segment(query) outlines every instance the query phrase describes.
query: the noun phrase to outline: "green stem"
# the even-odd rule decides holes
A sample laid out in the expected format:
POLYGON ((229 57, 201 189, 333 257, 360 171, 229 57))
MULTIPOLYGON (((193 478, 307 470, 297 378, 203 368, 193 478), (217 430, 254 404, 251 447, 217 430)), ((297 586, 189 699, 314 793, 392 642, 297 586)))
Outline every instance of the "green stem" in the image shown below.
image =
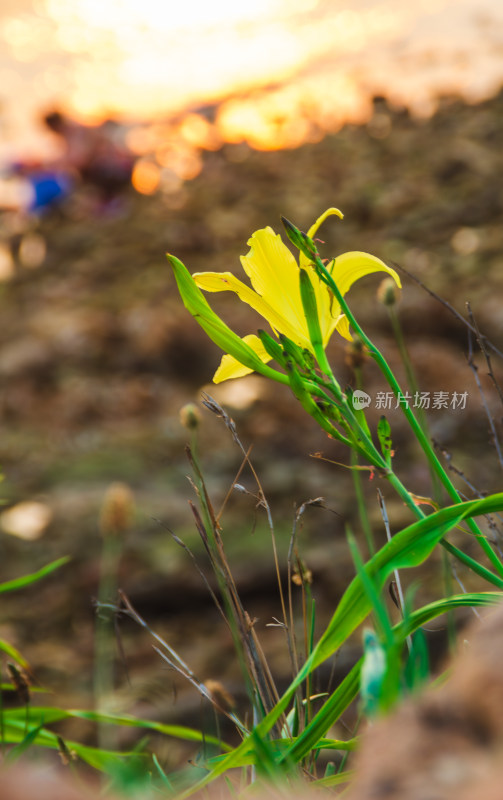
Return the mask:
MULTIPOLYGON (((203 529, 199 530, 205 544, 217 581, 226 613, 225 614, 241 666, 251 703, 255 713, 262 718, 274 704, 255 644, 252 629, 248 626, 246 616, 227 562, 219 529, 214 517, 196 452, 188 451, 189 459, 193 472, 195 484, 202 512, 202 521, 203 529)), ((197 445, 196 436, 192 436, 192 444, 197 445)))
MULTIPOLYGON (((438 476, 451 499, 456 503, 462 502, 454 485, 439 460, 422 428, 407 404, 401 404, 403 412, 423 450, 431 466, 438 476)), ((497 572, 503 577, 503 565, 477 524, 474 520, 468 519, 466 523, 477 539, 482 549, 497 572)), ((366 342, 372 346, 371 354, 386 378, 396 397, 403 396, 400 387, 382 354, 372 344, 366 336, 366 342)))
MULTIPOLYGON (((380 369, 397 399, 404 396, 394 375, 382 354, 365 333, 353 315, 331 275, 324 265, 316 251, 312 252, 307 251, 306 255, 313 259, 320 277, 331 289, 343 312, 346 316, 354 332, 358 334, 366 346, 370 354, 380 369)), ((407 403, 400 403, 403 412, 411 428, 433 469, 438 476, 451 499, 456 503, 462 502, 455 487, 439 460, 421 426, 418 422, 407 403)), ((490 562, 500 576, 503 576, 503 565, 478 526, 472 519, 468 519, 467 523, 490 562)), ((425 515, 421 511, 421 516, 425 515)))
MULTIPOLYGON (((394 306, 387 306, 390 321, 399 350, 402 362, 404 366, 408 384, 411 391, 416 397, 419 393, 419 389, 414 370, 407 347, 398 315, 394 306)), ((432 463, 428 461, 429 469, 432 483, 433 493, 435 499, 439 504, 441 500, 441 490, 439 484, 439 477, 432 463)), ((420 405, 416 410, 418 423, 421 427, 428 441, 430 441, 429 427, 426 414, 420 405)))
MULTIPOLYGON (((394 303, 386 305, 394 335, 405 371, 409 387, 414 397, 419 397, 419 387, 415 372, 406 343, 397 309, 394 303)), ((445 597, 452 595, 452 570, 447 552, 444 548, 442 562, 442 579, 445 589, 445 597)), ((439 477, 432 464, 428 460, 428 465, 432 487, 433 499, 440 505, 442 498, 442 489, 439 477)), ((427 439, 431 442, 431 437, 426 413, 420 404, 416 409, 417 419, 427 439)), ((455 638, 454 616, 452 610, 447 615, 448 639, 452 649, 455 638)))
MULTIPOLYGON (((352 469, 353 481, 360 519, 370 558, 374 555, 376 551, 375 543, 365 501, 363 486, 360 471, 357 469, 352 469)), ((356 387, 361 390, 363 386, 361 369, 355 366, 354 370, 356 381, 356 387)), ((359 462, 358 455, 353 449, 351 452, 351 462, 353 467, 358 466, 359 462)))
MULTIPOLYGON (((367 512, 360 471, 356 468, 352 470, 353 476, 353 481, 360 519, 370 558, 374 555, 376 551, 373 535, 367 512)), ((353 467, 358 467, 358 457, 355 451, 351 450, 351 462, 353 467)))
MULTIPOLYGON (((340 395, 340 402, 337 407, 348 424, 348 428, 356 432, 359 452, 363 454, 378 471, 382 475, 387 478, 395 490, 414 514, 420 518, 424 518, 425 515, 416 503, 411 494, 393 471, 387 464, 383 456, 377 449, 367 433, 360 424, 344 395, 343 396, 338 385, 334 378, 331 388, 335 396, 340 395)), ((329 372, 328 376, 332 382, 331 367, 328 365, 329 372)))
MULTIPOLYGON (((385 477, 410 510, 420 519, 426 516, 413 497, 395 473, 387 465, 384 459, 375 447, 372 441, 368 439, 366 432, 362 429, 357 420, 353 416, 352 424, 358 427, 360 436, 366 445, 366 454, 372 465, 378 469, 381 475, 385 477)), ((498 560, 499 575, 495 575, 485 567, 444 538, 440 543, 444 549, 475 573, 497 587, 503 590, 503 576, 501 576, 501 565, 498 560)), ((346 402, 346 412, 350 417, 353 413, 346 402)))
MULTIPOLYGON (((112 533, 104 533, 98 601, 95 635, 94 680, 94 691, 95 707, 98 712, 109 711, 110 696, 114 688, 114 643, 113 612, 109 607, 113 600, 117 590, 117 577, 118 567, 122 546, 122 542, 119 536, 112 533)), ((116 745, 116 735, 111 726, 100 724, 98 728, 98 736, 99 746, 104 749, 113 749, 116 745)))

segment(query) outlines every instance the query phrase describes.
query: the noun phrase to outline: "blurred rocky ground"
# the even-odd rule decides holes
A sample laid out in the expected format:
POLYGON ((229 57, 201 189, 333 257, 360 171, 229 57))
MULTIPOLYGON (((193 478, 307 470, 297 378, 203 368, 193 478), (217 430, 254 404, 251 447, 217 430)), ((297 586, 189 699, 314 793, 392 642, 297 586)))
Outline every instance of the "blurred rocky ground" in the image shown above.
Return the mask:
MULTIPOLYGON (((119 584, 142 614, 184 656, 201 678, 217 678, 238 694, 240 682, 230 640, 190 559, 171 537, 168 527, 191 547, 205 570, 208 566, 187 505, 193 495, 183 448, 191 435, 180 423, 179 410, 188 402, 198 403, 202 386, 231 414, 255 467, 272 510, 282 565, 289 545, 296 505, 322 495, 326 508, 308 508, 299 535, 299 551, 311 569, 320 630, 353 572, 343 535, 347 522, 361 536, 349 469, 310 457, 319 451, 332 461, 349 464, 348 454, 319 431, 286 390, 255 376, 213 387, 210 380, 221 356, 183 308, 164 255, 169 250, 193 270, 241 270, 239 259, 253 230, 270 224, 279 233, 281 213, 305 230, 327 206, 338 205, 346 219, 328 221, 320 232, 326 256, 362 249, 407 269, 464 315, 469 300, 481 331, 503 350, 503 209, 503 99, 502 95, 474 107, 446 97, 433 118, 420 121, 376 98, 374 116, 366 127, 351 127, 294 151, 258 152, 238 143, 207 154, 202 174, 178 188, 152 196, 124 195, 115 208, 91 213, 78 192, 62 209, 22 224, 9 212, 0 217, 3 240, 0 293, 0 460, 5 476, 2 488, 6 509, 18 510, 17 524, 3 515, 2 580, 27 572, 67 553, 73 560, 56 574, 22 593, 4 596, 0 634, 21 649, 33 666, 36 679, 54 693, 54 702, 90 705, 94 615, 102 541, 98 520, 104 495, 111 482, 124 481, 134 492, 137 518, 124 535, 119 584)), ((433 436, 459 470, 483 492, 499 489, 501 471, 479 391, 467 360, 469 346, 467 328, 444 306, 404 273, 399 315, 422 391, 468 392, 467 408, 431 410, 428 416, 433 436)), ((288 679, 287 651, 281 630, 265 626, 281 615, 268 527, 249 469, 238 479, 252 494, 232 494, 222 518, 224 540, 248 610, 281 683, 288 679)), ((122 710, 199 725, 201 701, 175 679, 152 650, 152 641, 128 622, 123 633, 131 686, 120 669, 117 706, 122 710)), ((243 458, 221 420, 202 408, 197 447, 216 508, 223 502, 243 458)), ((362 280, 348 295, 352 308, 404 381, 404 375, 386 311, 375 298, 379 275, 362 280)), ((407 485, 419 495, 432 495, 427 468, 397 410, 389 410, 397 468, 407 485)), ((212 304, 240 335, 259 328, 254 313, 231 296, 211 296, 212 304)), ((501 432, 501 401, 478 352, 478 374, 497 429, 501 432)), ((329 355, 342 384, 355 382, 345 359, 345 343, 334 336, 329 355)), ((407 510, 382 485, 393 530, 410 521, 407 510)), ((376 480, 363 479, 377 538, 384 536, 376 496, 376 480)), ((386 388, 373 363, 363 367, 364 387, 373 396, 386 388)), ((431 596, 441 571, 440 558, 437 575, 423 574, 418 597, 431 596)), ((501 360, 493 354, 494 375, 502 377, 501 360)), ((374 425, 381 411, 372 406, 368 412, 374 425)), ((459 486, 471 497, 473 490, 458 476, 459 486)), ((185 754, 170 747, 173 762, 185 754)))

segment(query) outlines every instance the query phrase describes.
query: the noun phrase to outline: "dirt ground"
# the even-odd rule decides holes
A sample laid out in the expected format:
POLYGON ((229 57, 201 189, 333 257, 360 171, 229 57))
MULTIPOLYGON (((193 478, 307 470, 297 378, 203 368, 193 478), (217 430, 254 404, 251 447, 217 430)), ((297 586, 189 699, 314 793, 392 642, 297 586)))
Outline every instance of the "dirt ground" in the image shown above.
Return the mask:
MULTIPOLYGON (((469 300, 483 333, 503 350, 503 227, 503 99, 501 95, 476 107, 446 97, 433 119, 418 120, 376 98, 374 117, 366 127, 347 127, 318 143, 291 151, 255 152, 240 144, 206 154, 203 172, 176 192, 144 197, 130 193, 112 214, 90 215, 76 196, 60 210, 21 225, 11 214, 0 216, 0 226, 16 262, 15 275, 0 285, 0 459, 5 477, 2 487, 6 507, 33 500, 47 508, 50 518, 40 538, 30 541, 2 533, 2 580, 30 571, 64 554, 72 561, 43 583, 3 599, 0 634, 21 649, 55 703, 90 706, 95 611, 102 543, 98 519, 106 489, 116 480, 126 483, 135 495, 135 522, 124 535, 118 583, 141 613, 179 651, 201 678, 217 678, 239 696, 241 684, 232 644, 189 557, 172 539, 168 527, 189 545, 205 570, 207 566, 187 503, 193 496, 183 449, 190 436, 178 420, 182 405, 199 401, 202 386, 233 416, 245 447, 253 446, 252 458, 272 510, 282 564, 290 542, 295 505, 323 495, 326 507, 307 510, 298 548, 313 572, 319 631, 353 572, 343 534, 348 521, 360 537, 349 470, 309 457, 316 451, 347 465, 349 456, 306 419, 287 390, 254 377, 216 387, 209 384, 221 356, 184 309, 164 256, 168 250, 195 270, 240 270, 239 259, 253 230, 270 224, 279 233, 281 213, 305 230, 326 207, 336 205, 345 213, 345 221, 329 221, 321 231, 326 255, 361 249, 404 267, 464 315, 469 300), (34 268, 26 256, 29 240, 47 248, 42 264, 34 268)), ((467 409, 430 411, 431 433, 459 470, 483 492, 500 488, 501 472, 473 371, 466 362, 469 345, 466 326, 404 273, 400 317, 422 391, 468 392, 467 409)), ((281 631, 265 626, 281 613, 265 514, 255 506, 253 477, 246 470, 240 480, 253 495, 232 495, 223 518, 224 540, 247 607, 281 684, 288 680, 287 652, 281 631)), ((128 623, 122 627, 130 685, 119 665, 115 709, 198 726, 206 713, 196 695, 169 672, 152 649, 152 639, 128 623)), ((221 421, 202 408, 198 448, 212 498, 219 508, 243 458, 221 421)), ((378 277, 363 280, 348 296, 352 307, 403 380, 403 371, 385 310, 375 299, 378 277)), ((417 495, 431 493, 427 468, 396 410, 389 413, 398 471, 417 495)), ((257 319, 233 297, 213 296, 212 304, 240 335, 256 331, 257 319)), ((479 374, 496 426, 501 433, 501 402, 479 354, 479 374)), ((343 384, 353 382, 342 342, 335 337, 328 351, 343 384)), ((383 486, 394 530, 410 520, 407 510, 383 486)), ((383 536, 374 483, 364 482, 376 535, 383 536)), ((372 395, 386 388, 373 364, 364 365, 364 386, 372 395)), ((423 575, 418 597, 432 596, 438 577, 432 573, 423 575)), ((175 763, 188 755, 184 747, 170 744, 169 760, 175 763)), ((472 497, 473 489, 459 476, 461 489, 472 497)), ((351 651, 338 665, 342 672, 355 653, 351 651)), ((501 377, 501 360, 494 356, 495 375, 501 377)), ((381 412, 370 408, 373 424, 381 412)))

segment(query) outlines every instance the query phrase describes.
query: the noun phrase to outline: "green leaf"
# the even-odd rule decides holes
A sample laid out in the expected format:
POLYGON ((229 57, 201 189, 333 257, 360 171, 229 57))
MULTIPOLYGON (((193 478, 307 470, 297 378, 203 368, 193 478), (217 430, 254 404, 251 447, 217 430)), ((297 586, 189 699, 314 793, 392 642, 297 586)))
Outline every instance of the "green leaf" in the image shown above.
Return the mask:
MULTIPOLYGON (((382 586, 390 574, 396 569, 415 567, 424 562, 447 532, 466 518, 496 511, 503 510, 503 492, 480 500, 469 501, 442 509, 414 523, 398 533, 377 552, 365 565, 365 571, 370 577, 374 577, 378 586, 382 586)), ((361 577, 356 576, 345 592, 325 632, 303 670, 307 674, 334 653, 365 618, 371 609, 371 603, 365 591, 361 577)))
POLYGON ((320 787, 331 787, 351 782, 357 773, 353 770, 347 770, 336 774, 326 776, 320 779, 313 781, 309 786, 320 787))
MULTIPOLYGON (((68 750, 74 753, 91 766, 99 770, 108 771, 119 761, 128 757, 128 753, 119 753, 99 749, 80 744, 76 742, 65 740, 68 750)), ((12 715, 10 710, 3 712, 3 743, 8 744, 15 744, 25 742, 26 712, 23 708, 23 718, 17 719, 12 715)), ((38 727, 37 732, 30 743, 34 745, 46 747, 55 750, 59 750, 60 746, 57 735, 43 727, 38 727)))
POLYGON ((316 747, 317 743, 340 717, 345 710, 353 701, 357 695, 360 687, 360 673, 363 660, 363 656, 353 667, 322 707, 315 715, 288 751, 288 756, 292 762, 297 763, 316 747))
MULTIPOLYGON (((35 694, 45 694, 52 693, 52 690, 47 689, 43 687, 37 687, 30 684, 30 695, 35 694)), ((0 685, 0 691, 5 692, 16 692, 17 690, 16 686, 12 683, 2 682, 0 685)), ((29 669, 29 664, 27 664, 27 668, 29 669)))
POLYGON ((37 737, 42 729, 42 724, 27 733, 21 741, 8 752, 5 758, 5 763, 12 764, 19 759, 24 752, 35 743, 37 737))
POLYGON ((259 735, 256 731, 252 731, 250 736, 254 752, 254 762, 256 765, 258 775, 264 779, 271 781, 279 780, 282 776, 282 771, 275 756, 274 750, 269 741, 259 735))
POLYGON ((503 593, 499 592, 478 592, 455 595, 432 602, 411 613, 394 627, 395 635, 398 639, 404 639, 418 629, 442 614, 460 607, 486 607, 495 605, 499 603, 503 600, 503 593))
POLYGON ((375 620, 382 640, 389 644, 393 643, 392 625, 388 613, 387 608, 380 596, 380 592, 374 579, 368 574, 357 547, 356 540, 348 528, 347 533, 348 546, 349 546, 356 573, 360 579, 364 590, 370 602, 375 620))
POLYGON ((230 751, 231 747, 218 738, 185 726, 166 724, 138 718, 128 715, 107 714, 103 713, 90 711, 72 710, 65 713, 70 717, 85 719, 96 722, 116 725, 150 729, 162 734, 189 741, 199 741, 213 744, 224 750, 230 751))
MULTIPOLYGON (((503 510, 503 492, 482 499, 461 503, 440 510, 406 528, 398 533, 365 564, 365 570, 382 586, 392 570, 417 566, 423 563, 446 533, 465 519, 475 516, 503 510)), ((265 736, 286 710, 297 689, 317 666, 331 656, 368 615, 371 605, 358 575, 345 592, 330 623, 310 657, 276 705, 254 729, 258 735, 265 736)), ((317 740, 322 736, 356 696, 359 687, 360 661, 350 672, 305 729, 295 744, 284 757, 297 762, 307 754, 317 740)), ((180 800, 207 785, 220 775, 239 764, 243 752, 248 751, 250 745, 248 737, 194 787, 178 796, 180 800)), ((477 605, 478 595, 463 595, 456 601, 460 605, 477 605)), ((434 617, 447 609, 454 598, 447 598, 441 612, 434 606, 430 609, 434 617)), ((416 621, 416 614, 411 614, 406 622, 416 621)), ((492 593, 493 603, 496 596, 501 600, 502 594, 492 593)))
POLYGON ((409 689, 414 690, 425 684, 429 676, 429 662, 428 647, 425 635, 423 631, 419 628, 412 638, 410 653, 405 668, 405 678, 409 689))
MULTIPOLYGON (((280 756, 280 761, 284 759, 294 763, 301 761, 316 745, 333 724, 337 721, 356 696, 359 689, 360 672, 363 659, 360 659, 354 666, 284 755, 280 756)), ((503 598, 503 593, 489 592, 453 596, 431 604, 411 614, 406 621, 402 621, 395 628, 397 635, 404 639, 420 626, 453 608, 464 606, 484 606, 500 603, 503 598)), ((242 760, 252 749, 249 736, 240 745, 227 755, 219 758, 218 762, 209 774, 205 776, 195 785, 178 795, 177 800, 182 800, 206 786, 218 777, 234 767, 241 766, 242 760)), ((303 668, 294 681, 274 708, 259 724, 254 730, 261 736, 266 736, 270 729, 285 710, 297 687, 305 678, 303 668)), ((501 500, 503 495, 495 495, 501 500)))
POLYGON ((32 724, 44 723, 46 726, 66 719, 74 718, 83 719, 102 724, 109 724, 153 730, 162 734, 185 740, 192 741, 208 742, 214 744, 224 750, 231 750, 230 746, 226 744, 216 737, 203 733, 198 730, 179 725, 171 725, 138 718, 128 715, 107 714, 93 711, 75 710, 66 710, 49 707, 30 707, 27 711, 24 707, 4 711, 4 719, 13 722, 23 722, 27 719, 32 724))
MULTIPOLYGON (((344 752, 353 751, 357 749, 359 742, 357 737, 346 740, 341 740, 329 738, 321 738, 316 741, 311 749, 316 752, 320 751, 333 750, 344 752)), ((283 762, 285 754, 300 740, 300 737, 283 737, 285 738, 268 740, 269 754, 274 757, 275 762, 283 762)), ((247 741, 249 746, 245 749, 241 750, 239 762, 234 762, 234 767, 240 767, 250 766, 256 763, 256 750, 251 737, 247 741)), ((211 757, 205 761, 205 767, 213 769, 228 758, 228 754, 224 754, 211 757)))
POLYGON ((0 583, 0 593, 15 591, 30 585, 45 577, 69 561, 71 557, 62 557, 47 565, 34 573, 17 578, 6 582, 0 583))
MULTIPOLYGON (((224 750, 230 751, 231 747, 215 737, 194 729, 183 726, 165 724, 124 715, 105 714, 97 712, 74 710, 67 711, 51 707, 22 707, 3 710, 3 741, 7 744, 25 743, 27 726, 36 726, 36 730, 31 735, 29 743, 54 749, 59 749, 58 737, 46 727, 65 719, 78 718, 100 723, 112 724, 153 730, 159 733, 181 739, 191 741, 211 743, 224 750)), ((128 753, 111 752, 65 740, 68 750, 73 751, 87 763, 97 769, 109 772, 119 762, 129 757, 128 753)))
MULTIPOLYGON (((365 572, 376 581, 376 585, 382 587, 392 570, 417 566, 426 560, 436 545, 448 531, 464 519, 482 514, 503 510, 503 493, 497 493, 481 500, 470 501, 442 509, 400 531, 375 554, 365 565, 365 572)), ((371 604, 360 576, 356 576, 346 590, 326 630, 312 654, 277 705, 260 724, 267 730, 275 721, 277 710, 284 707, 297 688, 316 667, 332 655, 363 621, 371 609, 371 604)))
POLYGON ((174 256, 167 254, 168 260, 173 270, 179 291, 185 306, 213 342, 225 352, 229 354, 246 367, 284 384, 288 384, 288 377, 265 365, 254 350, 227 326, 210 307, 202 292, 197 286, 191 275, 183 263, 174 256))
POLYGON ((174 794, 174 787, 172 783, 161 766, 156 755, 152 753, 152 758, 156 771, 161 783, 164 787, 169 793, 174 794))
POLYGON ((0 640, 0 651, 4 652, 13 660, 25 669, 29 669, 29 664, 27 661, 16 648, 9 643, 4 640, 0 640))
MULTIPOLYGON (((296 763, 302 759, 316 746, 316 742, 335 724, 345 710, 353 701, 358 694, 361 667, 363 662, 362 657, 343 680, 293 744, 288 753, 289 758, 296 763)), ((412 613, 394 627, 394 635, 398 641, 404 641, 406 637, 430 621, 452 609, 460 607, 489 606, 501 603, 503 594, 494 592, 485 593, 470 593, 453 596, 431 603, 412 613)))

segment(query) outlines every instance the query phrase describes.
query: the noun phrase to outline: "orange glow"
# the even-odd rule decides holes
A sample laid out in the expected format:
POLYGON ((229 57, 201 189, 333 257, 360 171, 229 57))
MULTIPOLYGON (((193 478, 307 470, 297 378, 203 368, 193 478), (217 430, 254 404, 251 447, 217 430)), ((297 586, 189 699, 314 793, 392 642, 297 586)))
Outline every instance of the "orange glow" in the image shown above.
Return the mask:
POLYGON ((166 0, 23 0, 22 9, 0 12, 0 77, 3 113, 0 146, 14 152, 26 135, 37 141, 38 151, 55 147, 51 138, 29 128, 26 120, 55 105, 88 124, 96 124, 113 115, 128 125, 127 144, 143 161, 134 176, 140 186, 164 185, 163 169, 184 180, 197 175, 201 167, 201 150, 216 150, 223 141, 245 142, 258 149, 293 148, 339 129, 345 122, 360 123, 370 119, 372 94, 384 94, 419 115, 433 112, 437 94, 456 90, 473 102, 495 92, 503 81, 503 5, 490 0, 421 0, 409 4, 399 0, 255 0, 251 4, 230 0, 166 0))
POLYGON ((203 164, 200 156, 197 152, 193 152, 180 159, 173 165, 173 170, 176 175, 183 180, 191 180, 197 177, 201 172, 203 164))
POLYGON ((189 113, 182 122, 179 128, 179 134, 186 142, 195 147, 208 150, 216 150, 221 146, 222 142, 216 128, 200 115, 193 113, 189 113))
POLYGON ((370 97, 362 96, 357 83, 350 78, 341 76, 337 79, 318 78, 301 80, 293 87, 280 88, 274 91, 258 93, 252 97, 241 100, 233 100, 222 103, 217 116, 217 125, 223 140, 235 143, 246 141, 256 149, 296 148, 303 143, 318 141, 326 132, 335 132, 345 123, 361 124, 368 121, 372 112, 370 97))
POLYGON ((165 147, 161 147, 156 150, 155 154, 158 164, 174 173, 179 178, 183 180, 190 180, 196 177, 201 172, 202 166, 202 160, 198 151, 186 146, 172 146, 168 145, 165 147))
POLYGON ((151 149, 152 143, 149 129, 144 127, 138 127, 128 131, 126 138, 126 145, 135 155, 145 155, 151 149))
POLYGON ((263 92, 242 100, 231 100, 221 104, 217 118, 217 127, 223 139, 233 143, 245 141, 257 150, 294 148, 308 141, 318 141, 326 132, 336 132, 345 122, 358 123, 367 122, 372 112, 370 98, 362 97, 355 82, 342 77, 338 80, 315 79, 300 81, 294 88, 288 87, 268 92, 263 92))
POLYGON ((160 179, 160 171, 157 165, 150 161, 144 160, 140 160, 135 163, 131 180, 134 188, 141 194, 150 195, 155 193, 159 187, 160 179))

